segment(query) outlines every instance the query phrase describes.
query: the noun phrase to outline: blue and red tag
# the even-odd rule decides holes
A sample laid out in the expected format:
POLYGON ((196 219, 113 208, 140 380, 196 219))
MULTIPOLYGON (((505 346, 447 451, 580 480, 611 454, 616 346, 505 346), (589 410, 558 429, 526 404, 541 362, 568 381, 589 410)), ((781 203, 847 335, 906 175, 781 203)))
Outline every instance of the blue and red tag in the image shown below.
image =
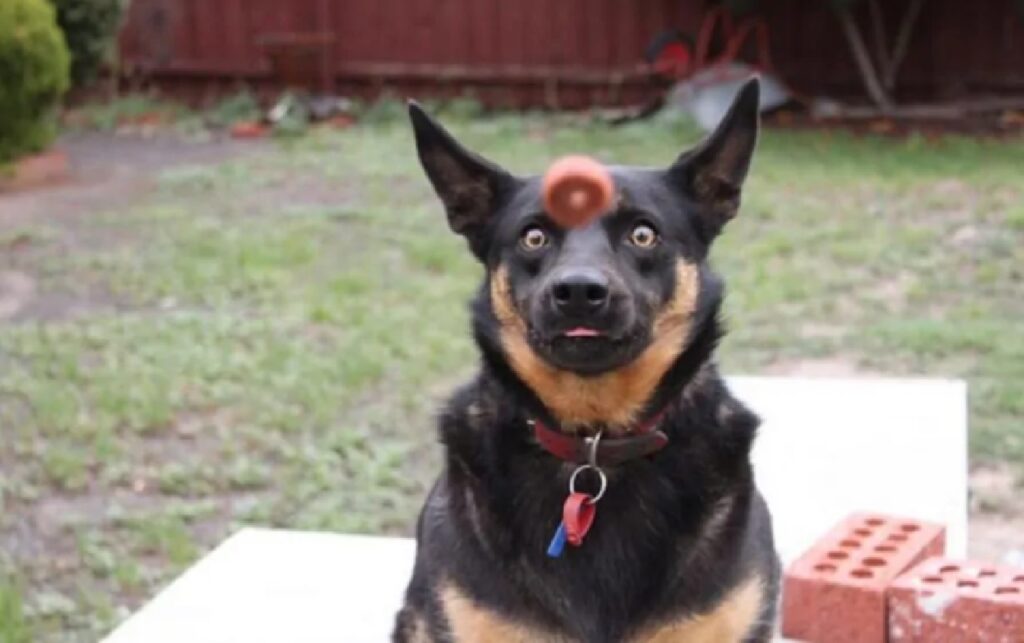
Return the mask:
POLYGON ((547 550, 547 556, 557 558, 562 555, 566 542, 578 548, 593 524, 596 513, 596 503, 591 495, 578 492, 571 492, 563 505, 563 513, 562 520, 551 540, 547 550))

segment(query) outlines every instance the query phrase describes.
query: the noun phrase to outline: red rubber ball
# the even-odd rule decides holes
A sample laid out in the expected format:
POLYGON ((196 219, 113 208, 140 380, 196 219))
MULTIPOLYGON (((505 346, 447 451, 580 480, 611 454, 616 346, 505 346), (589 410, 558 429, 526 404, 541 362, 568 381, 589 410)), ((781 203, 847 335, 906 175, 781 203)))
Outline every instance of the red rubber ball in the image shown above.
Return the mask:
POLYGON ((600 163, 586 156, 573 155, 561 158, 552 164, 544 176, 542 187, 544 206, 548 214, 556 223, 565 228, 572 228, 585 226, 592 220, 611 209, 614 196, 614 184, 606 168, 600 163))

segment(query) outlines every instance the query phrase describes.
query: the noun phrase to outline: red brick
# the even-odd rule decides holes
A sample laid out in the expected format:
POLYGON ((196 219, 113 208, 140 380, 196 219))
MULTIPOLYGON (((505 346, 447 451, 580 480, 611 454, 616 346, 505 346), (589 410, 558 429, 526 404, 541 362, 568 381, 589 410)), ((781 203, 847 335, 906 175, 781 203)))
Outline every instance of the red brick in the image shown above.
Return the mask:
POLYGON ((1017 642, 1024 641, 1024 570, 972 562, 955 561, 943 558, 930 558, 902 575, 892 583, 888 592, 888 622, 889 640, 896 643, 941 641, 945 643, 1017 642))
POLYGON ((833 528, 787 570, 783 587, 782 632, 785 637, 816 643, 884 643, 886 631, 886 588, 897 576, 925 558, 945 553, 945 532, 942 526, 911 519, 866 513, 852 515, 833 528))

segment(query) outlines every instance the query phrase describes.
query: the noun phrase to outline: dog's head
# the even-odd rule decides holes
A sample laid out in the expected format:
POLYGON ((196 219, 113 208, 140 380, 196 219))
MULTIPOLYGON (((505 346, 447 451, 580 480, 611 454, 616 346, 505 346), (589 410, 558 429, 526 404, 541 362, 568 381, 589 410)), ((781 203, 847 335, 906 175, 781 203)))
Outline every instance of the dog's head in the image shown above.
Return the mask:
POLYGON ((476 331, 485 349, 499 352, 513 371, 559 421, 571 424, 625 425, 637 419, 664 374, 684 352, 699 322, 717 308, 722 289, 704 261, 712 242, 739 207, 740 191, 757 140, 759 91, 756 79, 745 84, 715 132, 666 168, 610 167, 616 193, 613 210, 583 227, 567 230, 554 223, 543 211, 540 176, 518 177, 465 148, 415 104, 409 105, 420 160, 447 213, 450 228, 466 238, 473 253, 487 268, 487 282, 476 310, 476 331))

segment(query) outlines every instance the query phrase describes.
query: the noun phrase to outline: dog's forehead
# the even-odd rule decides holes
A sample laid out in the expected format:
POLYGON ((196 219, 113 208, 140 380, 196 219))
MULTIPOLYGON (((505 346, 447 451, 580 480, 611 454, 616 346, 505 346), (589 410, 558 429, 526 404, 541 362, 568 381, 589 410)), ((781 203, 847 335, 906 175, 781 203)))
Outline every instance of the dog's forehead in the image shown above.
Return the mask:
MULTIPOLYGON (((674 200, 672 192, 665 179, 665 171, 661 169, 626 166, 609 166, 608 169, 615 187, 614 210, 634 210, 655 213, 660 213, 671 207, 674 200)), ((507 208, 513 212, 525 215, 543 211, 542 175, 535 175, 524 178, 519 190, 513 196, 507 208)))
POLYGON ((631 167, 627 166, 614 166, 609 168, 616 191, 616 209, 624 209, 644 211, 654 213, 662 212, 674 202, 672 193, 665 179, 665 171, 661 169, 631 167))

